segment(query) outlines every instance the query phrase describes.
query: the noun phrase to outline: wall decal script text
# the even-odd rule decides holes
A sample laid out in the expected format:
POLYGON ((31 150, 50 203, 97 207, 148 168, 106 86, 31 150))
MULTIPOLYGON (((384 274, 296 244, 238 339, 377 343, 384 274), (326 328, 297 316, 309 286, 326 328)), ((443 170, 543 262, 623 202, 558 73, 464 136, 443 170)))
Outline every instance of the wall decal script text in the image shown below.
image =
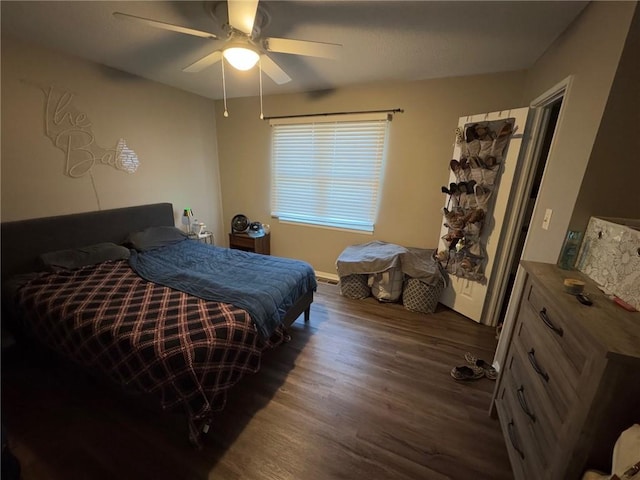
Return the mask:
POLYGON ((78 110, 73 103, 74 97, 72 93, 56 89, 52 85, 47 89, 42 88, 45 98, 45 133, 55 146, 65 153, 65 174, 76 179, 89 174, 93 166, 97 164, 109 165, 114 168, 130 173, 134 173, 140 164, 135 152, 127 146, 125 140, 121 138, 113 149, 104 148, 96 144, 91 121, 84 112, 78 110))

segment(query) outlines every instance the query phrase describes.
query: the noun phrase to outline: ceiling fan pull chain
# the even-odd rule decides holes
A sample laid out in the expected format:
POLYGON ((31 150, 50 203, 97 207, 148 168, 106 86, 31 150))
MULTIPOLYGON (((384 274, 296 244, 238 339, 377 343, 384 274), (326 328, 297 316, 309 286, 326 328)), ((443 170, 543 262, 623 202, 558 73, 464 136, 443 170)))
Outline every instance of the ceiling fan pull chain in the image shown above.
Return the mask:
POLYGON ((261 57, 259 60, 259 78, 260 98, 260 120, 264 119, 263 110, 263 97, 262 76, 262 72, 261 57))
POLYGON ((226 90, 225 73, 224 62, 225 64, 224 57, 221 59, 222 69, 222 76, 223 90, 224 110, 224 114, 223 112, 224 117, 228 117, 229 115, 227 108, 226 90))

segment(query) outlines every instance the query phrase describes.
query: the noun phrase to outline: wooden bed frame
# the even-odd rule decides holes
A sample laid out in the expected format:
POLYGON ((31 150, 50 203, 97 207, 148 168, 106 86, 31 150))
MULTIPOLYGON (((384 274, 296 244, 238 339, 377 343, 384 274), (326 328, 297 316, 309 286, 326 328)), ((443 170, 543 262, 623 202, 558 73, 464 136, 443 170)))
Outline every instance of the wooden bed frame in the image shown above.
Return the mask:
MULTIPOLYGON (((80 247, 103 242, 122 244, 130 233, 154 226, 175 226, 174 212, 172 203, 158 203, 153 204, 66 215, 1 223, 1 278, 3 283, 12 275, 37 271, 41 269, 38 259, 39 255, 46 252, 80 247)), ((285 315, 283 322, 288 328, 303 312, 305 322, 309 322, 310 306, 313 300, 313 292, 309 292, 298 299, 285 315)))

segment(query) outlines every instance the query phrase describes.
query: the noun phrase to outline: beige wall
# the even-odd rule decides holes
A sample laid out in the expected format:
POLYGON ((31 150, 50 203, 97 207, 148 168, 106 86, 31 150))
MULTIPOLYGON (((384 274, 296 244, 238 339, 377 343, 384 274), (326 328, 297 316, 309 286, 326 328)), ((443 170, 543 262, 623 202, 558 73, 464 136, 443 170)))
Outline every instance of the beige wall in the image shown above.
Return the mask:
POLYGON ((392 124, 386 173, 376 231, 374 236, 283 224, 269 217, 270 188, 269 127, 259 119, 259 100, 255 98, 229 100, 230 118, 222 118, 222 104, 216 105, 225 228, 228 233, 230 220, 235 213, 244 213, 252 219, 272 224, 272 253, 307 260, 319 271, 334 273, 336 257, 346 245, 378 239, 417 247, 436 247, 439 233, 440 211, 444 197, 439 190, 448 177, 447 163, 452 152, 452 131, 459 116, 528 105, 536 98, 571 75, 571 88, 565 100, 561 121, 550 153, 538 203, 523 256, 530 259, 555 263, 575 209, 584 217, 590 215, 597 197, 607 195, 604 201, 615 209, 615 190, 606 192, 596 178, 603 173, 602 155, 594 155, 594 173, 581 182, 586 172, 635 6, 636 2, 593 2, 529 71, 493 75, 423 81, 393 85, 363 86, 305 95, 280 95, 265 98, 265 115, 278 115, 401 107, 406 113, 396 115, 392 124), (550 230, 541 229, 545 208, 554 210, 550 230), (576 204, 579 193, 590 202, 576 204))
POLYGON ((640 146, 640 9, 636 8, 635 13, 600 126, 572 216, 570 229, 584 231, 591 216, 630 218, 640 219, 640 159, 638 155, 640 146))
POLYGON ((233 99, 228 101, 229 117, 224 119, 220 102, 217 106, 217 127, 225 227, 228 233, 231 217, 241 212, 253 220, 271 224, 271 250, 273 254, 307 260, 320 272, 335 273, 335 259, 346 246, 378 239, 408 246, 437 248, 445 197, 440 188, 448 182, 450 158, 453 152, 454 132, 459 117, 471 114, 500 110, 521 106, 524 71, 500 74, 349 88, 314 94, 294 94, 270 96, 264 99, 265 115, 272 116, 340 111, 402 108, 406 112, 396 115, 390 126, 389 147, 379 213, 374 236, 313 227, 282 224, 270 217, 270 129, 268 122, 259 120, 259 102, 257 98, 233 99))
POLYGON ((178 224, 180 209, 186 206, 193 208, 198 218, 212 228, 218 239, 223 235, 221 224, 222 213, 218 173, 214 101, 73 57, 2 37, 2 147, 1 214, 4 221, 98 210, 98 201, 103 209, 160 202, 173 202, 178 224), (91 170, 97 196, 93 189, 91 177, 71 178, 64 175, 65 156, 44 133, 44 94, 36 87, 21 81, 51 86, 73 92, 75 107, 86 114, 91 121, 96 144, 113 149, 120 138, 124 138, 128 146, 136 152, 140 161, 140 168, 132 174, 104 165, 95 164, 91 170))
MULTIPOLYGON (((608 130, 613 118, 637 132, 637 108, 634 119, 625 117, 634 111, 623 108, 603 116, 636 4, 635 2, 595 2, 589 4, 573 24, 551 47, 528 73, 525 97, 527 103, 544 93, 569 76, 573 76, 570 90, 564 100, 561 116, 549 155, 536 207, 522 256, 524 259, 553 263, 557 261, 566 233, 570 226, 582 229, 586 217, 596 213, 592 208, 600 202, 613 207, 611 211, 616 211, 615 204, 618 192, 608 179, 616 175, 620 181, 631 188, 637 177, 619 175, 608 169, 624 169, 625 161, 611 157, 603 152, 597 154, 599 147, 594 147, 596 136, 608 130), (547 207, 554 211, 548 232, 540 227, 547 207), (596 176, 605 171, 601 187, 596 176), (578 211, 580 215, 571 223, 573 217, 578 211), (575 203, 580 195, 582 202, 575 203)), ((494 360, 496 367, 504 364, 510 340, 520 292, 516 289, 505 314, 504 325, 494 360)), ((624 94, 637 92, 638 80, 623 88, 624 94)), ((607 139, 602 145, 610 144, 607 139)))
MULTIPOLYGON (((170 200, 177 210, 189 205, 215 231, 218 242, 225 245, 231 216, 240 213, 272 225, 272 253, 307 260, 319 271, 335 272, 335 259, 346 245, 378 239, 411 246, 436 247, 444 198, 439 188, 448 180, 448 162, 452 153, 453 130, 459 116, 525 105, 568 75, 574 77, 545 177, 525 257, 555 262, 579 196, 590 200, 578 203, 581 219, 589 215, 596 195, 603 195, 603 184, 594 180, 605 170, 606 142, 594 150, 590 173, 582 184, 634 8, 635 2, 597 2, 589 5, 570 29, 546 53, 530 71, 349 88, 311 94, 276 95, 264 98, 266 115, 277 115, 400 107, 406 110, 391 123, 389 152, 377 226, 374 236, 318 228, 281 224, 270 218, 270 126, 259 118, 258 98, 233 99, 229 101, 230 118, 223 118, 213 101, 9 38, 2 38, 2 221, 93 210, 98 206, 90 177, 75 179, 63 176, 64 156, 43 133, 43 93, 19 80, 23 79, 74 91, 76 105, 91 118, 98 145, 111 146, 122 136, 137 153, 142 165, 135 174, 127 174, 107 166, 95 165, 93 178, 102 209, 170 200), (539 228, 544 208, 553 208, 554 214, 549 232, 539 228), (216 148, 220 158, 219 179, 216 148)), ((635 86, 630 84, 620 90, 622 99, 635 86)))
MULTIPOLYGON (((562 115, 549 156, 534 215, 523 255, 524 259, 555 263, 559 255, 576 203, 598 131, 636 3, 632 2, 594 2, 589 4, 573 24, 538 61, 528 73, 523 100, 527 104, 567 77, 573 76, 571 87, 563 105, 562 115), (540 228, 547 207, 554 210, 550 227, 547 231, 540 228)), ((603 196, 598 201, 608 202, 607 193, 597 188, 591 191, 587 188, 583 194, 603 196)), ((605 158, 593 158, 597 163, 605 158)), ((629 125, 637 124, 629 118, 629 125)), ((615 195, 615 191, 610 191, 608 195, 615 195)))

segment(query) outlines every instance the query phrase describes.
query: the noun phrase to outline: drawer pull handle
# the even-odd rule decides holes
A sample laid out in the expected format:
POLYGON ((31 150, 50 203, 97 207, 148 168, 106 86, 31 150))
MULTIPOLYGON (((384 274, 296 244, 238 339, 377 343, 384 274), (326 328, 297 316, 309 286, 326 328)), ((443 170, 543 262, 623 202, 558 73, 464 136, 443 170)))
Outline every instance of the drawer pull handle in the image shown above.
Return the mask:
POLYGON ((514 424, 513 420, 509 422, 508 427, 508 435, 511 443, 514 449, 519 455, 521 459, 524 459, 525 457, 523 452, 517 444, 515 440, 514 434, 513 431, 515 425, 514 424))
POLYGON ((528 417, 534 422, 536 421, 536 417, 535 416, 531 411, 528 405, 524 396, 524 386, 521 386, 521 387, 517 389, 517 397, 521 408, 528 417))
POLYGON ((546 308, 543 308, 539 313, 539 315, 545 325, 553 331, 553 332, 562 337, 564 332, 562 328, 555 325, 550 319, 547 313, 546 308))
POLYGON ((535 350, 532 348, 528 353, 528 357, 531 364, 534 370, 547 382, 549 381, 549 376, 539 365, 535 357, 535 350))

